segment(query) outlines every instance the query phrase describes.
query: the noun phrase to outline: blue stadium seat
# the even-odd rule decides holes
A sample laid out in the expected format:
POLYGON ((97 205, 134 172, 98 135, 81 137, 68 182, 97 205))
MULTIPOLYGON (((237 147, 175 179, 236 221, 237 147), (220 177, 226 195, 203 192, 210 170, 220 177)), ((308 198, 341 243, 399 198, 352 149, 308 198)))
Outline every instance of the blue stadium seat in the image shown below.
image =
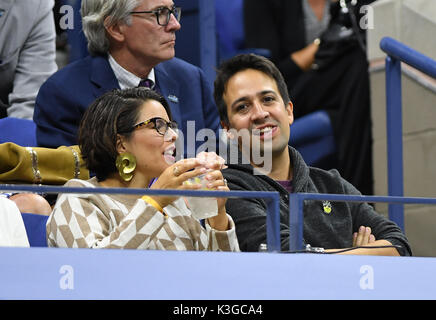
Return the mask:
POLYGON ((25 147, 33 147, 37 146, 36 139, 36 125, 32 120, 7 117, 0 119, 0 143, 12 142, 18 145, 25 147))
POLYGON ((29 213, 21 213, 28 238, 29 243, 31 247, 47 247, 46 232, 46 223, 49 216, 29 213))
POLYGON ((85 57, 89 55, 87 47, 87 41, 82 29, 82 23, 80 11, 81 5, 81 0, 62 0, 61 2, 64 4, 69 5, 73 8, 74 18, 74 29, 67 29, 67 36, 69 47, 69 63, 74 61, 85 57))
POLYGON ((334 162, 336 161, 336 145, 331 124, 330 118, 326 111, 322 110, 320 111, 316 111, 300 118, 294 120, 294 122, 291 126, 291 134, 289 144, 296 148, 302 155, 308 165, 329 169, 334 166, 334 162))
POLYGON ((215 0, 215 8, 216 30, 218 46, 218 60, 221 62, 237 54, 244 53, 253 53, 264 56, 269 58, 271 54, 268 49, 260 48, 245 48, 245 37, 243 19, 244 19, 243 10, 243 0, 215 0))
POLYGON ((214 2, 209 0, 177 0, 174 4, 182 8, 181 21, 181 29, 176 34, 175 56, 201 68, 205 74, 207 80, 212 86, 216 75, 215 68, 217 60, 216 38, 215 29, 215 14, 214 2))

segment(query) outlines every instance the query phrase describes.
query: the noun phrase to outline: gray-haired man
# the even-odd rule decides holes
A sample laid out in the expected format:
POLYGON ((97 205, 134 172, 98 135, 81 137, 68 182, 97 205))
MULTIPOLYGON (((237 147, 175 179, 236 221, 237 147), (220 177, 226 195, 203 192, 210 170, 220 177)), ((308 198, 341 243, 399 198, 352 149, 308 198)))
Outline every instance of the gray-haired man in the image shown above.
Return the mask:
POLYGON ((187 121, 195 121, 195 132, 206 127, 216 134, 220 127, 218 114, 212 98, 211 89, 201 69, 174 57, 175 49, 176 33, 181 27, 179 22, 181 11, 171 0, 82 0, 81 10, 83 25, 83 30, 88 41, 88 49, 91 55, 67 66, 56 73, 43 84, 37 98, 34 119, 37 125, 37 141, 40 147, 54 147, 77 144, 77 130, 80 119, 91 102, 104 93, 115 88, 127 88, 147 85, 161 93, 168 101, 174 118, 185 137, 185 151, 189 137, 187 121))

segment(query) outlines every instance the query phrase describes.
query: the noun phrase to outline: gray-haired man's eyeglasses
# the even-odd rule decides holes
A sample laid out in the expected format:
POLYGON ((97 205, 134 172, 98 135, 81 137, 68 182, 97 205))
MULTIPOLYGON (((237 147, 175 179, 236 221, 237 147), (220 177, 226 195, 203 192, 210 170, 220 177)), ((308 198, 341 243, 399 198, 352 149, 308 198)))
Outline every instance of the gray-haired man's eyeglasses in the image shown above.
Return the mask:
POLYGON ((133 14, 152 13, 156 15, 158 25, 165 26, 169 24, 171 14, 173 14, 177 21, 180 21, 181 13, 181 9, 182 8, 173 6, 171 9, 166 7, 162 7, 155 10, 147 11, 133 11, 128 13, 133 14))

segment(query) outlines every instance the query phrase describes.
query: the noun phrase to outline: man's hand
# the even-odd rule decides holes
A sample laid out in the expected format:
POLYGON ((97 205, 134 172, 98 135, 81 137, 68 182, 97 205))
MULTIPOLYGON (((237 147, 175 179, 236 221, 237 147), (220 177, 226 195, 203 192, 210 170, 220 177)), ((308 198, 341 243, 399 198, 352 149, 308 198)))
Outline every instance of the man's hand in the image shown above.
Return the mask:
POLYGON ((386 240, 376 240, 374 235, 371 232, 371 227, 360 226, 359 230, 353 234, 353 240, 352 247, 360 247, 353 250, 349 250, 343 251, 345 249, 326 249, 325 252, 330 253, 334 253, 338 252, 338 254, 343 255, 369 255, 392 256, 399 256, 399 252, 396 248, 392 247, 392 243, 386 240), (380 248, 373 248, 378 247, 380 248))
POLYGON ((367 245, 372 243, 376 241, 375 236, 371 233, 371 229, 370 227, 360 226, 359 230, 353 234, 353 245, 351 246, 355 247, 367 245))

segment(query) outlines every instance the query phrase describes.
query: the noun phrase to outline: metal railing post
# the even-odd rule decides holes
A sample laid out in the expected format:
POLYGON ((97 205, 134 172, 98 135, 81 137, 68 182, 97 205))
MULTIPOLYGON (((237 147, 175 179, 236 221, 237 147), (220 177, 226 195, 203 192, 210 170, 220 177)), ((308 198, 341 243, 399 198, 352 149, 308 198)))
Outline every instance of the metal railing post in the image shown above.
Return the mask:
MULTIPOLYGON (((402 129, 402 97, 401 74, 401 61, 424 73, 436 79, 436 61, 394 39, 385 36, 380 43, 380 48, 388 55, 386 59, 386 110, 387 132, 387 153, 388 175, 388 196, 404 196, 403 168, 403 152, 402 129)), ((397 223, 404 232, 404 206, 399 204, 389 204, 389 219, 397 223)))
POLYGON ((300 194, 296 193, 291 193, 289 199, 289 206, 290 210, 289 215, 289 250, 292 252, 298 251, 303 249, 303 230, 304 226, 303 207, 303 202, 304 198, 300 197, 300 194))
MULTIPOLYGON (((403 177, 403 154, 402 131, 402 97, 401 74, 401 62, 389 55, 386 59, 386 110, 387 132, 387 152, 388 174, 388 192, 389 196, 404 196, 403 177)), ((389 219, 395 221, 404 232, 404 206, 401 204, 389 204, 389 219)))
POLYGON ((266 219, 267 235, 267 244, 268 252, 281 252, 280 229, 280 199, 278 193, 272 194, 272 198, 266 199, 267 205, 267 215, 266 219))

